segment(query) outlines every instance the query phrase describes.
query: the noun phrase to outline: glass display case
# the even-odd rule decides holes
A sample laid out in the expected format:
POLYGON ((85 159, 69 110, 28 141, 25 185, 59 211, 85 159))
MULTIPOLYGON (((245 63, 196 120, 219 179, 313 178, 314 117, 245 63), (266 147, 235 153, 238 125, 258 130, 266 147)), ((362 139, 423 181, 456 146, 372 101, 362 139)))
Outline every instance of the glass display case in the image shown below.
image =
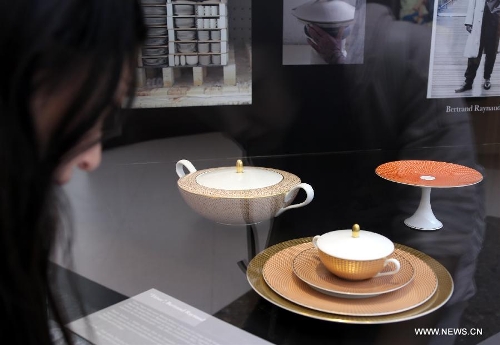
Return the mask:
MULTIPOLYGON (((70 322, 153 288, 252 335, 274 344, 441 344, 475 345, 500 333, 500 280, 497 273, 500 215, 500 144, 498 99, 500 68, 493 69, 491 90, 482 89, 480 96, 427 97, 434 25, 398 20, 402 3, 361 1, 355 10, 365 16, 352 24, 351 36, 363 25, 363 34, 352 38, 349 52, 362 54, 361 63, 340 63, 309 66, 283 65, 283 8, 289 8, 286 1, 252 2, 253 27, 252 32, 252 105, 127 110, 121 136, 107 143, 101 168, 92 174, 77 173, 66 189, 74 214, 72 262, 67 261, 64 249, 54 256, 54 270, 58 272, 60 297, 68 307, 70 322), (323 281, 334 295, 319 291, 300 278, 299 255, 316 250, 312 238, 334 231, 351 229, 354 224, 393 243, 400 273, 373 287, 343 280, 323 281), (431 209, 434 217, 418 223, 411 220, 420 206, 431 209), (71 297, 68 278, 80 292, 83 308, 71 297), (244 169, 258 170, 254 177, 237 170, 236 161, 240 159, 244 169), (226 175, 208 176, 222 166, 230 172, 226 175), (436 330, 434 335, 421 335, 426 330, 436 330), (407 179, 414 173, 419 183, 407 179), (356 37, 362 37, 362 45, 356 44, 356 37), (437 220, 439 226, 428 225, 437 220)), ((315 273, 322 267, 316 256, 303 258, 315 273)), ((463 18, 450 17, 461 32, 462 41, 466 39, 463 18)), ((459 83, 465 69, 450 67, 459 83)), ((224 344, 224 335, 214 334, 214 342, 224 344)), ((377 241, 372 251, 384 245, 377 241)))

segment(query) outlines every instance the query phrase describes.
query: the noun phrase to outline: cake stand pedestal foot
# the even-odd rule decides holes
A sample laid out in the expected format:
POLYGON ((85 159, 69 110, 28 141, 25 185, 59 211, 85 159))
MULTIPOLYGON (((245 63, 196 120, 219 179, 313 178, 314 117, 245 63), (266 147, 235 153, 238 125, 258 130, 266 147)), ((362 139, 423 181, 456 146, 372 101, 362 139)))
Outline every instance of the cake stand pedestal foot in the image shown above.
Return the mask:
POLYGON ((404 221, 407 226, 415 229, 428 231, 437 230, 443 227, 443 224, 437 219, 433 213, 431 206, 430 199, 431 187, 421 187, 422 193, 420 203, 418 208, 415 213, 404 221))

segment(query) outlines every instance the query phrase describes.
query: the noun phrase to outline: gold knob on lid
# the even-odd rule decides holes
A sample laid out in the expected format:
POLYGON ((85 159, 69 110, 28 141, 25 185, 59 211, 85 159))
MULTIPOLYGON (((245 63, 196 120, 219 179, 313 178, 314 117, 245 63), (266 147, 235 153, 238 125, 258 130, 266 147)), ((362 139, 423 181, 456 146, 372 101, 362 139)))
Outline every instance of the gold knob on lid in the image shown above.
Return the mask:
POLYGON ((354 238, 358 238, 359 236, 360 230, 360 226, 358 224, 354 224, 352 228, 352 237, 354 238))
POLYGON ((236 165, 236 172, 239 173, 243 173, 243 164, 242 160, 237 160, 236 165))

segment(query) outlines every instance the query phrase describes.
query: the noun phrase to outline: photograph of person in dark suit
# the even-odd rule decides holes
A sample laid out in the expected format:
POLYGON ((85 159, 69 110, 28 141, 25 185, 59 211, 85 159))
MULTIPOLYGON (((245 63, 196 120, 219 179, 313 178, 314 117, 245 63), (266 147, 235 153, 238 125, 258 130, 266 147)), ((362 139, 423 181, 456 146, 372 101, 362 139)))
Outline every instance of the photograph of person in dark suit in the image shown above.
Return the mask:
POLYGON ((465 82, 461 87, 455 90, 456 94, 471 90, 483 53, 486 55, 485 60, 482 87, 486 90, 491 89, 491 83, 490 79, 496 59, 499 39, 498 30, 498 24, 499 22, 497 13, 492 13, 488 5, 488 1, 480 0, 470 0, 465 21, 465 27, 469 34, 465 47, 464 56, 468 58, 467 68, 465 74, 465 82))

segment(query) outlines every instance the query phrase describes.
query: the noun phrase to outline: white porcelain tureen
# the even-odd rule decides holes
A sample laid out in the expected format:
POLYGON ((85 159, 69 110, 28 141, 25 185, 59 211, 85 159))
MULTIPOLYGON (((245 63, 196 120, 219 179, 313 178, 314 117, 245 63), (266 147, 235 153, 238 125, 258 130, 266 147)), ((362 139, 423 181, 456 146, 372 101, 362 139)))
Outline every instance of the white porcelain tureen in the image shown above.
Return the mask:
POLYGON ((184 160, 179 160, 176 165, 176 171, 179 177, 178 186, 182 196, 188 205, 201 215, 219 223, 235 225, 251 224, 261 222, 277 216, 290 209, 302 207, 310 203, 314 197, 314 191, 309 184, 304 183, 296 176, 290 173, 276 169, 257 167, 243 167, 243 163, 239 160, 235 166, 214 168, 197 171, 191 162, 184 160), (306 200, 297 204, 292 204, 300 188, 306 192, 306 200), (189 170, 187 175, 183 169, 189 170))

